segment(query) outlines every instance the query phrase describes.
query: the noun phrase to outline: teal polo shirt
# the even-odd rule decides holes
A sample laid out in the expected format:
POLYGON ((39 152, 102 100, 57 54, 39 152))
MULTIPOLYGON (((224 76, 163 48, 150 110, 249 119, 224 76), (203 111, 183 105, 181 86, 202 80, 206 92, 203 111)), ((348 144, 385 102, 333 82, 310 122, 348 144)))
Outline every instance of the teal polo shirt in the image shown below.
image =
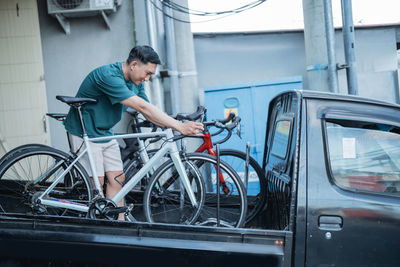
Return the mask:
MULTIPOLYGON (((89 137, 100 137, 113 135, 112 127, 120 121, 123 113, 128 108, 120 103, 120 102, 132 96, 138 96, 148 102, 149 101, 145 93, 143 83, 137 86, 130 81, 126 81, 123 75, 122 66, 122 62, 107 65, 97 68, 88 74, 82 83, 75 97, 86 97, 99 100, 97 104, 86 104, 81 108, 86 130, 89 137)), ((78 116, 77 110, 71 107, 64 123, 66 130, 71 134, 82 137, 82 131, 78 116)))

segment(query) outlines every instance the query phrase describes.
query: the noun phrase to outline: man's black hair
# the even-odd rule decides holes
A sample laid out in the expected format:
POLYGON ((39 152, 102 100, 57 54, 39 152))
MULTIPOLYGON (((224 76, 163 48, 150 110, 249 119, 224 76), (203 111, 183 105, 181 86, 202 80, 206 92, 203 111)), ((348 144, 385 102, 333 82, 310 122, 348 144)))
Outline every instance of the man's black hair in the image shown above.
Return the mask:
POLYGON ((161 64, 160 58, 159 57, 157 53, 149 46, 144 45, 146 46, 137 46, 133 48, 132 49, 129 54, 129 56, 126 62, 129 64, 133 61, 135 60, 139 61, 144 64, 146 64, 150 62, 156 64, 161 64))

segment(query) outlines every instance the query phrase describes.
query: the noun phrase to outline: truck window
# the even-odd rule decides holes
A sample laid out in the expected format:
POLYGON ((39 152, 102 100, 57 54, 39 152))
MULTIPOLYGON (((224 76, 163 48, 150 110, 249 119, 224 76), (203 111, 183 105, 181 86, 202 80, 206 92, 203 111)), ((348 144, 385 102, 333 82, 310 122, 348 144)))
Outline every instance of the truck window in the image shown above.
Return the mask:
POLYGON ((359 192, 365 192, 395 196, 400 197, 400 129, 390 125, 366 122, 338 121, 325 121, 325 130, 327 156, 333 182, 342 188, 359 192))
POLYGON ((289 136, 290 132, 291 122, 290 120, 281 120, 276 122, 275 128, 272 147, 271 149, 271 153, 276 156, 282 159, 285 159, 287 153, 289 141, 289 136))

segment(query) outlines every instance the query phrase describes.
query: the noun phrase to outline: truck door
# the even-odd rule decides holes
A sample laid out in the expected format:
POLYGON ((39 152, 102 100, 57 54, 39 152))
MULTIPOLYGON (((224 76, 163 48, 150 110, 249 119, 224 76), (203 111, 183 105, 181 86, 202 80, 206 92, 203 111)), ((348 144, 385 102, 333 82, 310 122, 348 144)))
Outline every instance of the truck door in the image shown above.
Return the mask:
POLYGON ((400 254, 398 250, 400 241, 400 109, 393 107, 358 102, 309 99, 305 99, 307 111, 307 217, 306 266, 398 266, 400 262, 400 254))

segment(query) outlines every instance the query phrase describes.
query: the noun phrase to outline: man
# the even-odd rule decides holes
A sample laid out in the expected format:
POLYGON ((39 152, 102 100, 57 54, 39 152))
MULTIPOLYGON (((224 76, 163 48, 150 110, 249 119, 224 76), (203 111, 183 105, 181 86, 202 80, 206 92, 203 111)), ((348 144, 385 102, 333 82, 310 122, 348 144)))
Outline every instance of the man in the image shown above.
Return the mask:
MULTIPOLYGON (((158 54, 149 46, 137 46, 131 50, 128 59, 124 62, 119 62, 97 68, 86 76, 75 97, 85 97, 98 99, 98 104, 86 104, 82 109, 82 114, 87 132, 89 137, 97 137, 113 135, 112 127, 121 120, 122 115, 128 106, 133 108, 144 115, 150 121, 162 127, 168 127, 187 135, 192 135, 203 129, 203 124, 195 122, 181 122, 176 120, 164 113, 149 102, 144 90, 143 82, 149 81, 151 75, 156 72, 157 65, 161 63, 158 54)), ((115 139, 106 143, 95 143, 91 146, 96 166, 96 171, 102 186, 104 185, 104 172, 108 182, 106 189, 106 196, 109 200, 121 189, 121 185, 124 181, 123 167, 118 144, 115 139)), ((81 126, 75 109, 71 108, 64 124, 69 135, 73 151, 77 151, 83 143, 81 126)), ((88 161, 87 154, 80 161, 90 176, 92 176, 88 161)), ((117 206, 124 206, 122 200, 117 206)), ((123 214, 120 214, 119 219, 123 220, 123 214)))

